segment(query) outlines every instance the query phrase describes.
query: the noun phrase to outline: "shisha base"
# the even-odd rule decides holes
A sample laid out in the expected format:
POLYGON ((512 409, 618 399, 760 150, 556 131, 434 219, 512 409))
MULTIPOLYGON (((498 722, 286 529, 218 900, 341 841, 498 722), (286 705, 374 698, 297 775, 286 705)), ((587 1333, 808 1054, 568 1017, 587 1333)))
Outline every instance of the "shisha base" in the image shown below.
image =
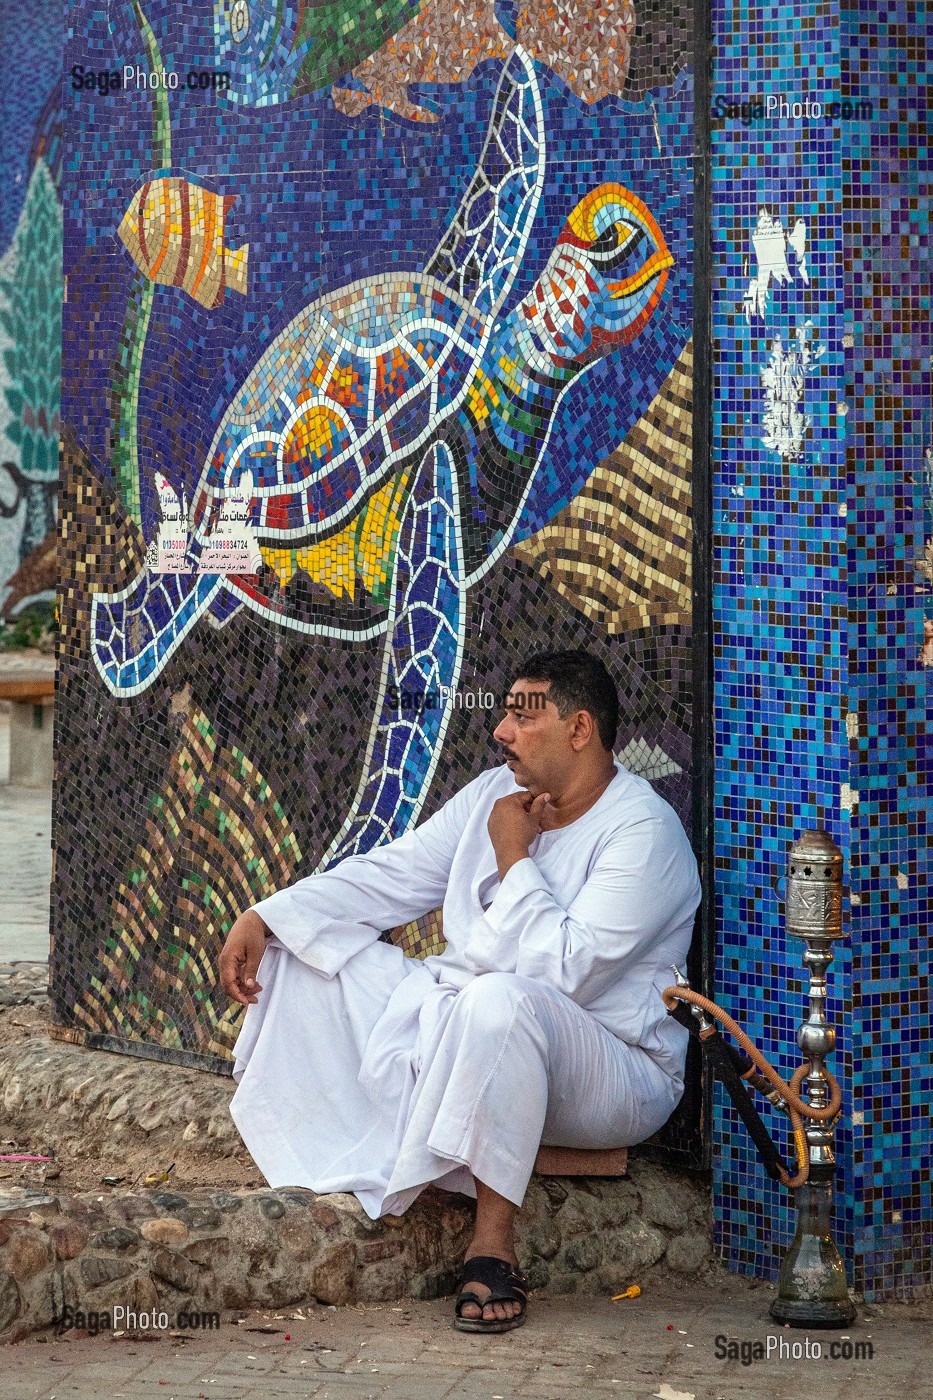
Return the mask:
POLYGON ((832 1202, 832 1187, 835 1165, 822 1167, 813 1165, 808 1182, 796 1189, 797 1230, 780 1270, 777 1296, 770 1306, 769 1314, 774 1321, 794 1327, 839 1328, 851 1325, 857 1319, 857 1312, 848 1292, 844 1265, 830 1233, 830 1217, 832 1202))
POLYGON ((846 1328, 857 1319, 857 1311, 851 1300, 832 1302, 791 1300, 778 1297, 770 1307, 769 1314, 774 1322, 792 1327, 818 1330, 846 1328))

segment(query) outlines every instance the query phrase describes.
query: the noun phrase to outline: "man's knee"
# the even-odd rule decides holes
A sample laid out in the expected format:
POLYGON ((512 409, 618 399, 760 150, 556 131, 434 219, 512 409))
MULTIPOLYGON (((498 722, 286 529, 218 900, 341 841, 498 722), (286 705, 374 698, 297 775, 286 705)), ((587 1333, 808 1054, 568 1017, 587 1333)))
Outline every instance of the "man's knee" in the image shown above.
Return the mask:
POLYGON ((512 973, 492 972, 477 976, 456 995, 452 1014, 483 1030, 493 1033, 507 1030, 523 1006, 530 1007, 523 979, 512 973))

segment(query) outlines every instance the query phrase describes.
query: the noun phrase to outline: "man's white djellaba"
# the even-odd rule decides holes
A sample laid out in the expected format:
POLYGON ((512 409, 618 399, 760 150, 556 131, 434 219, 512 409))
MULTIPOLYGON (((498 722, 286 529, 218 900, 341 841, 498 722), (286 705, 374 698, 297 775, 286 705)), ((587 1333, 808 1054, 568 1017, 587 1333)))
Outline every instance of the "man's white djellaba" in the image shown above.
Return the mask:
POLYGON ((248 1007, 235 1049, 232 1116, 251 1155, 271 1187, 298 1185, 320 1193, 353 1191, 370 1217, 402 1213, 429 1183, 475 1196, 474 1177, 520 1206, 540 1143, 583 1148, 619 1147, 643 1141, 665 1123, 682 1095, 688 1032, 667 1015, 660 993, 686 959, 701 891, 696 861, 678 815, 647 783, 616 762, 616 773, 594 805, 566 826, 542 831, 501 882, 486 822, 497 799, 520 790, 507 765, 485 771, 413 831, 268 897, 253 907, 272 932, 259 969, 260 996, 248 1007), (379 938, 381 933, 442 906, 446 950, 419 963, 379 938))

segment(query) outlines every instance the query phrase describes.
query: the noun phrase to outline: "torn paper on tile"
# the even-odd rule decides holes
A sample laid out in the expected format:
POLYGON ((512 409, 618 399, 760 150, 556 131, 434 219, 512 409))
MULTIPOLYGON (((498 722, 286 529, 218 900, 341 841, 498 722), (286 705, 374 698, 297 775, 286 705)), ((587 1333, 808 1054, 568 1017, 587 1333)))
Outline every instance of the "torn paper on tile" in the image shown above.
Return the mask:
POLYGON ((785 460, 794 460, 801 455, 804 439, 810 420, 804 410, 806 376, 825 353, 825 345, 811 345, 812 322, 808 320, 796 331, 793 343, 785 350, 782 339, 779 335, 772 342, 769 358, 761 373, 765 399, 763 417, 763 446, 775 451, 785 460))

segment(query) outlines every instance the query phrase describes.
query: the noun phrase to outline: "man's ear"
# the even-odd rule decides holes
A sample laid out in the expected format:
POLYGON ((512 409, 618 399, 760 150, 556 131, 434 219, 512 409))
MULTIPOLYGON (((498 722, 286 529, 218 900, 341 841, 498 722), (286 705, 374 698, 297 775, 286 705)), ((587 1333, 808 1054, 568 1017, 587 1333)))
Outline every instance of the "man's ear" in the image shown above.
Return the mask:
POLYGON ((596 731, 593 719, 589 712, 585 710, 580 710, 572 717, 573 721, 570 731, 570 739, 572 747, 577 751, 581 751, 591 742, 596 731))

